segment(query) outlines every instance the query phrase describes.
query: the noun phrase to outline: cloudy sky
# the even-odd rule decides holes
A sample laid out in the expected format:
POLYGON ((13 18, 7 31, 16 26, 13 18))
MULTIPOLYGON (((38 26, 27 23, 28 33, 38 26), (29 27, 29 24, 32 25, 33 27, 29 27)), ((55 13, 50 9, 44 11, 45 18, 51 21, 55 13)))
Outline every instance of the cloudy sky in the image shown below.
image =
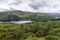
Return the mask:
POLYGON ((34 12, 38 12, 51 13, 60 13, 60 0, 0 0, 0 11, 13 10, 18 10, 27 11, 34 12))

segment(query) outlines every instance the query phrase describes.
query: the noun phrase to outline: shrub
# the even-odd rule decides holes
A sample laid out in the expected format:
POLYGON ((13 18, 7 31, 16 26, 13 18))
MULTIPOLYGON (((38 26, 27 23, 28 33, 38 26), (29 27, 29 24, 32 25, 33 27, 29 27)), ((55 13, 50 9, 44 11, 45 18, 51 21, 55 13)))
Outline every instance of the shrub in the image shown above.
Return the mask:
POLYGON ((31 33, 24 33, 21 38, 24 39, 28 38, 31 34, 32 37, 36 37, 35 34, 34 34, 30 32, 31 33))
POLYGON ((36 34, 37 38, 38 37, 44 36, 44 32, 42 31, 37 31, 36 34))
POLYGON ((37 40, 37 37, 33 37, 32 35, 28 35, 30 36, 25 40, 37 40))
POLYGON ((57 36, 54 36, 50 35, 46 37, 45 40, 58 40, 57 36))

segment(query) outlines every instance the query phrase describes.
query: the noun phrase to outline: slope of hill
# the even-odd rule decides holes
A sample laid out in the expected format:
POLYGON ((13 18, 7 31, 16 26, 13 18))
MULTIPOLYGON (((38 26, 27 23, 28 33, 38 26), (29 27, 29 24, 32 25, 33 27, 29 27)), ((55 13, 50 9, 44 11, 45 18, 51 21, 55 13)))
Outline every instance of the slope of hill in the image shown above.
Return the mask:
POLYGON ((51 13, 53 14, 49 13, 48 15, 52 17, 59 18, 60 18, 60 13, 51 13))
POLYGON ((51 19, 51 17, 44 13, 38 13, 26 12, 19 11, 15 10, 16 11, 10 11, 4 12, 0 12, 0 21, 13 21, 26 20, 35 20, 33 21, 40 20, 51 19))

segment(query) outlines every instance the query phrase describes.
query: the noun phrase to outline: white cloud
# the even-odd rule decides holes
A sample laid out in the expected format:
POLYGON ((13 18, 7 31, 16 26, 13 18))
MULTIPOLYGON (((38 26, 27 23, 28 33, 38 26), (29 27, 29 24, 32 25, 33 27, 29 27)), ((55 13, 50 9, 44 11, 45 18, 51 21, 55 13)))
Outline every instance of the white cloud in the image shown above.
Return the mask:
POLYGON ((27 5, 29 4, 18 4, 20 5, 15 6, 17 5, 13 5, 9 6, 16 10, 28 11, 33 11, 33 9, 29 6, 27 5))
POLYGON ((35 12, 39 12, 52 13, 60 13, 60 0, 0 0, 0 10, 12 10, 13 9, 16 10, 28 11, 35 12), (36 9, 35 10, 35 8, 36 8, 36 9), (12 8, 12 9, 11 9, 11 8, 12 8))

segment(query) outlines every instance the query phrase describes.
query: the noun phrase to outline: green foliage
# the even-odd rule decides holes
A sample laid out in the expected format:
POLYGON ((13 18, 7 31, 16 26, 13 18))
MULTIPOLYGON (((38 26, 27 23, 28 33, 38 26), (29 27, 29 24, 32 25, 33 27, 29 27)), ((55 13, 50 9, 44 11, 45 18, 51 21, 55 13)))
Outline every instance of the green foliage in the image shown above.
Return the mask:
POLYGON ((28 24, 11 24, 11 23, 6 24, 6 23, 0 23, 0 39, 3 40, 4 37, 6 40, 10 40, 11 39, 11 40, 37 40, 37 38, 42 37, 46 38, 46 40, 47 40, 47 38, 51 38, 51 40, 55 40, 56 37, 57 37, 57 39, 59 39, 58 37, 60 37, 60 21, 50 21, 50 20, 45 22, 44 21, 37 21, 32 23, 28 23, 28 24), (52 36, 49 36, 49 35, 52 35, 52 36), (36 38, 36 39, 35 39, 36 38))
POLYGON ((25 40, 37 40, 37 37, 32 36, 34 35, 29 35, 27 39, 25 40))
POLYGON ((23 34, 21 38, 23 39, 27 39, 31 34, 32 37, 36 37, 35 34, 34 34, 30 32, 31 33, 27 33, 23 34))
POLYGON ((39 37, 43 37, 44 36, 44 32, 39 30, 39 31, 36 32, 36 36, 39 37))
POLYGON ((45 40, 58 40, 57 36, 54 36, 50 35, 46 37, 45 40))

